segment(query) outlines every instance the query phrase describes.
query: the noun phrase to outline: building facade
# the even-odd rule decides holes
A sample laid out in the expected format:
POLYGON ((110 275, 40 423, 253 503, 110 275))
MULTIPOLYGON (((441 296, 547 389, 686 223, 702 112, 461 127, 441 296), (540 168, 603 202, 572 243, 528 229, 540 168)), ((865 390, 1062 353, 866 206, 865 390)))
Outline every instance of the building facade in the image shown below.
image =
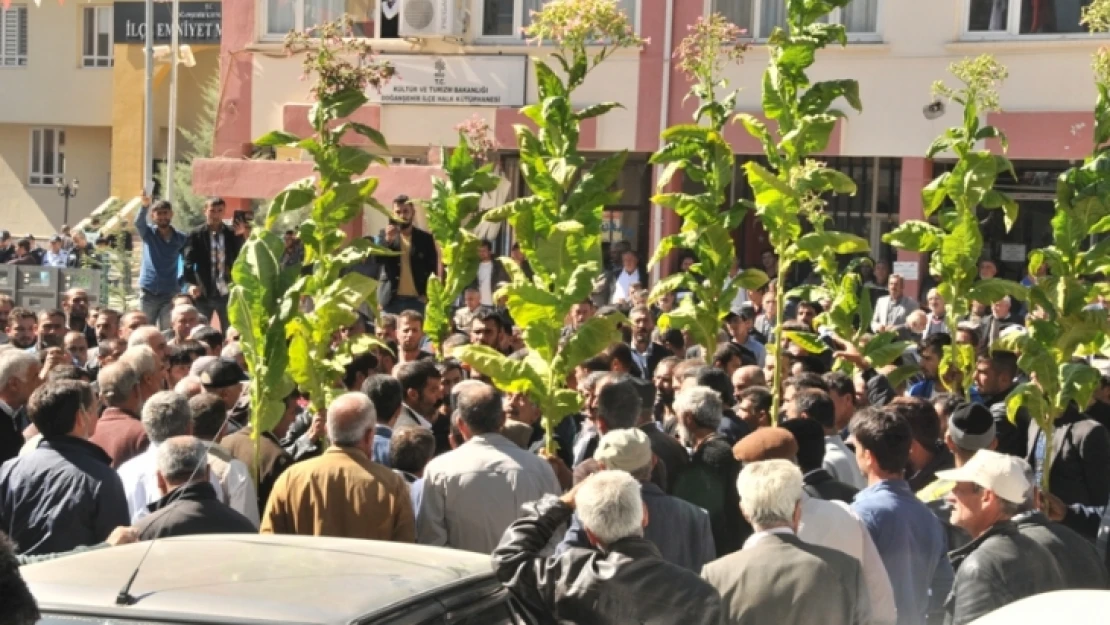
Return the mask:
MULTIPOLYGON (((0 6, 0 227, 18 236, 29 234, 42 237, 55 233, 64 222, 75 224, 111 197, 128 200, 142 191, 145 59, 143 53, 145 11, 143 2, 43 2, 16 0, 6 9, 0 6), (68 214, 57 185, 79 182, 77 195, 69 201, 68 214)), ((179 128, 191 128, 200 112, 202 86, 218 73, 220 20, 220 2, 182 3, 183 43, 190 45, 196 65, 179 69, 179 128)), ((155 163, 164 162, 168 137, 169 63, 164 61, 155 66, 155 163)), ((159 4, 156 13, 156 45, 165 45, 169 38, 169 5, 159 4)), ((179 153, 189 146, 179 134, 179 153)))
MULTIPOLYGON (((959 120, 960 112, 950 107, 941 115, 925 115, 934 80, 947 79, 950 62, 989 52, 1010 69, 1000 94, 1004 112, 987 114, 985 120, 1006 131, 1019 178, 1002 183, 1021 203, 1022 215, 1012 233, 988 237, 988 251, 1008 277, 1019 278, 1026 250, 1044 244, 1056 174, 1090 151, 1095 93, 1090 68, 1091 54, 1107 40, 1087 34, 1079 24, 1079 10, 1088 0, 931 0, 927 2, 855 1, 831 17, 849 28, 850 44, 821 52, 813 79, 857 78, 865 110, 840 122, 823 160, 852 176, 860 187, 856 196, 832 199, 828 209, 838 227, 870 239, 875 256, 897 262, 911 293, 917 292, 926 270, 921 258, 883 247, 881 236, 902 221, 922 217, 920 189, 948 164, 921 157, 934 138, 959 120)), ((215 158, 195 163, 194 184, 199 192, 234 198, 239 202, 270 198, 290 182, 311 174, 311 164, 284 154, 270 160, 251 159, 251 140, 272 129, 307 132, 308 84, 300 80, 300 59, 281 54, 280 34, 350 12, 363 35, 374 39, 375 50, 399 67, 399 78, 354 116, 384 132, 397 165, 371 171, 382 178, 378 199, 387 202, 398 193, 427 198, 437 166, 428 160, 429 148, 455 144, 457 124, 477 115, 488 122, 501 149, 507 199, 526 192, 516 172, 512 126, 523 121, 516 108, 537 99, 534 77, 526 56, 545 54, 545 48, 527 45, 517 33, 541 0, 456 0, 469 14, 468 28, 457 37, 397 38, 395 11, 421 0, 225 0, 221 60, 223 88, 215 158)), ((627 240, 648 255, 662 237, 678 229, 677 217, 650 204, 656 172, 647 162, 665 126, 690 120, 693 104, 685 99, 688 83, 671 61, 674 49, 696 19, 716 10, 748 31, 753 43, 743 63, 727 68, 727 79, 741 90, 737 112, 759 113, 760 84, 768 53, 760 43, 783 18, 783 0, 622 0, 637 29, 649 41, 640 49, 620 51, 593 73, 575 97, 578 107, 615 100, 624 106, 582 127, 582 148, 599 155, 629 150, 621 206, 610 207, 608 237, 627 240)), ((760 155, 760 146, 735 123, 727 134, 737 156, 734 195, 750 193, 739 168, 760 155)), ((767 242, 757 223, 747 223, 737 234, 739 258, 754 266, 767 242)), ((367 214, 357 230, 377 232, 380 216, 367 214)))

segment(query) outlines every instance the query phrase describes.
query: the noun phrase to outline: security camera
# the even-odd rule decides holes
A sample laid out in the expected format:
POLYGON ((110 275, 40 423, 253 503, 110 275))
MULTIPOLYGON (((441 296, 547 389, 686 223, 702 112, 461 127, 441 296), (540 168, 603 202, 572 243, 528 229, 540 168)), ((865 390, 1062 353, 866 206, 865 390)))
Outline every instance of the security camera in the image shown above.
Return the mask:
POLYGON ((923 116, 928 120, 935 120, 943 116, 946 111, 946 107, 943 101, 937 100, 926 105, 923 109, 923 116))

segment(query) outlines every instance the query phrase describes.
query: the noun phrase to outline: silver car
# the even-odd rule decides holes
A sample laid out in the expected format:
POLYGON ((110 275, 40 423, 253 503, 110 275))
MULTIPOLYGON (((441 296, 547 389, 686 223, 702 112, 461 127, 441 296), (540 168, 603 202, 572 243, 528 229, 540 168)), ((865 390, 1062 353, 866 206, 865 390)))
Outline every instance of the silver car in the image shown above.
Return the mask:
POLYGON ((489 557, 477 553, 397 543, 333 538, 265 535, 198 535, 93 550, 23 567, 21 572, 38 602, 46 625, 61 625, 157 623, 164 624, 244 624, 517 625, 522 623, 501 584, 494 578, 489 557))

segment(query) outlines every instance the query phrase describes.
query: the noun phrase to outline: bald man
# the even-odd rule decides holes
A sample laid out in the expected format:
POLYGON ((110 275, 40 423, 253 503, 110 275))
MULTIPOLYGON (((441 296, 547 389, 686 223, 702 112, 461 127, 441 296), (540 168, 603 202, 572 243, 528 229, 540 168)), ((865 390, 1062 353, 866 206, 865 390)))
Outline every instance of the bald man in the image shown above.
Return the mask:
POLYGON ((415 541, 415 520, 407 485, 402 477, 371 460, 376 421, 375 409, 368 397, 361 393, 347 393, 336 398, 328 408, 326 426, 329 448, 319 457, 296 464, 284 472, 275 483, 264 513, 260 531, 264 534, 290 534, 340 537, 411 542, 415 541))
POLYGON ((745 365, 736 370, 733 374, 732 381, 735 395, 739 396, 740 392, 750 387, 759 386, 766 386, 766 379, 763 369, 755 365, 745 365))

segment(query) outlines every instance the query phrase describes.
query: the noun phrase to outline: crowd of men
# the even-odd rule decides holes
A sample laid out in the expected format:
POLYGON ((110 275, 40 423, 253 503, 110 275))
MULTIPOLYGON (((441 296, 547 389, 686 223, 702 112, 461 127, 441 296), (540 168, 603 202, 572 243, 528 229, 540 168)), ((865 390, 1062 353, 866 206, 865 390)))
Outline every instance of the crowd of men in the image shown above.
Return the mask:
MULTIPOLYGON (((1023 597, 1060 589, 1107 588, 1110 475, 1110 371, 1089 406, 1073 406, 1057 424, 1049 494, 1037 488, 1046 459, 1044 438, 1024 414, 1013 424, 1005 416, 1005 397, 1022 376, 1015 355, 984 350, 966 402, 961 380, 939 379, 939 353, 953 341, 980 344, 994 322, 960 325, 960 336, 949 337, 930 293, 925 329, 905 327, 918 309, 892 274, 875 308, 874 331, 893 330, 921 341, 906 357, 921 362, 921 379, 895 384, 850 344, 834 339, 821 355, 784 342, 783 410, 772 416, 774 359, 767 356, 775 300, 761 292, 742 293, 723 324, 721 341, 709 359, 679 331, 657 329, 657 317, 677 304, 674 296, 650 307, 644 301, 648 277, 633 251, 618 246, 593 298, 575 305, 565 324, 568 336, 593 315, 626 312, 625 338, 577 367, 567 384, 581 395, 582 410, 554 427, 555 453, 547 453, 541 412, 525 393, 502 393, 457 359, 437 360, 423 330, 424 283, 438 263, 405 197, 394 207, 401 219, 379 236, 402 254, 375 269, 391 291, 389 312, 359 320, 335 336, 336 343, 372 332, 387 346, 353 358, 325 414, 312 414, 296 390, 286 398, 283 418, 262 436, 258 462, 252 438, 247 373, 234 330, 221 331, 236 235, 221 228, 222 205, 210 201, 206 227, 189 235, 172 229, 169 204, 154 202, 136 218, 144 248, 141 311, 91 310, 86 292, 66 292, 62 310, 27 311, 0 297, 0 316, 8 340, 0 353, 0 524, 21 563, 128 542, 201 533, 259 532, 411 542, 490 554, 495 573, 536 623, 963 624, 1023 597), (855 376, 832 370, 833 356, 855 365, 855 376), (185 271, 170 275, 177 258, 184 258, 185 271)), ((489 245, 483 245, 478 281, 463 296, 446 349, 477 343, 523 358, 521 337, 494 294, 504 277, 489 245)), ((820 302, 793 301, 783 329, 812 330, 820 302)))

